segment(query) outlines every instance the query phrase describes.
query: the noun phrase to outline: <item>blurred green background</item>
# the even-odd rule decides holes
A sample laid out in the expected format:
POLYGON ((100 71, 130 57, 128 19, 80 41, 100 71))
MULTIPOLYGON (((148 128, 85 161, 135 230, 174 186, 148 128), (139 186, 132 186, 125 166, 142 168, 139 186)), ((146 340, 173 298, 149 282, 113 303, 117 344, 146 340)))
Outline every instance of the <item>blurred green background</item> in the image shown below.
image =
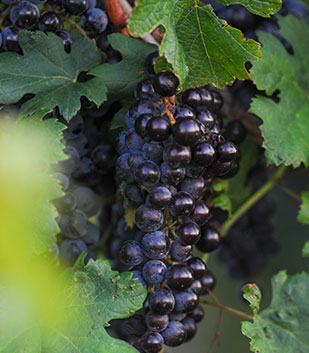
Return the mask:
MULTIPOLYGON (((269 193, 277 203, 276 211, 273 221, 276 231, 276 235, 280 239, 281 249, 279 253, 275 255, 269 256, 268 265, 262 274, 252 279, 252 281, 258 284, 262 291, 262 308, 268 306, 271 296, 271 277, 281 270, 286 269, 290 275, 308 269, 309 260, 301 256, 301 252, 304 244, 309 237, 309 227, 297 222, 297 215, 300 203, 288 195, 277 186, 269 193)), ((210 348, 209 346, 216 333, 216 326, 219 315, 219 309, 204 305, 205 313, 204 320, 198 326, 198 332, 194 339, 186 344, 167 351, 175 353, 250 353, 249 339, 241 334, 240 323, 243 319, 230 313, 223 311, 218 328, 218 338, 210 348)), ((223 265, 217 259, 215 253, 209 257, 208 263, 208 267, 215 275, 217 279, 217 286, 214 292, 222 304, 251 314, 249 306, 241 297, 241 288, 244 283, 243 281, 232 280, 227 274, 223 265)), ((288 174, 286 179, 289 186, 300 194, 302 191, 309 190, 309 178, 303 170, 300 169, 288 174)), ((206 300, 213 300, 209 295, 206 300)))

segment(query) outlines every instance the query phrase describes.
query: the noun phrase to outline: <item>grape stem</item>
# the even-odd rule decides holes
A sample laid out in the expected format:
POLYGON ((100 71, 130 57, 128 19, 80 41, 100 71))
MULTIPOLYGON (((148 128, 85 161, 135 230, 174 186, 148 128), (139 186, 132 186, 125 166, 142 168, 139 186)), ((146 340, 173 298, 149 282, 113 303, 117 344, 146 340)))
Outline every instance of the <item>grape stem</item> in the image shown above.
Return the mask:
POLYGON ((283 183, 279 183, 278 186, 290 196, 299 202, 302 202, 301 196, 293 190, 287 186, 282 184, 283 183))
POLYGON ((76 28, 79 33, 83 36, 89 40, 91 40, 91 39, 87 34, 80 26, 79 24, 78 24, 73 20, 69 18, 66 18, 66 21, 71 25, 76 28))
POLYGON ((221 230, 221 236, 225 236, 229 230, 241 216, 247 212, 253 205, 267 194, 274 186, 278 184, 279 181, 285 173, 286 167, 282 164, 276 171, 270 179, 258 190, 246 201, 237 209, 230 219, 229 219, 222 225, 221 230))
POLYGON ((200 301, 200 304, 212 306, 226 311, 231 313, 237 316, 244 318, 248 320, 253 321, 253 316, 240 311, 227 306, 223 305, 220 303, 211 302, 206 300, 200 301))

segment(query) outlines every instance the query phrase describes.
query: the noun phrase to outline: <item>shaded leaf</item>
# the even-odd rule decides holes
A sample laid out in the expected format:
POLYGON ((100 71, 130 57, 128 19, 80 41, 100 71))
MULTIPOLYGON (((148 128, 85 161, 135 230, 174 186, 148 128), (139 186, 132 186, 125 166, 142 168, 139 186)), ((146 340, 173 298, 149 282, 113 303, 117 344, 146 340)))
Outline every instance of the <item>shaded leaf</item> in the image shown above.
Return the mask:
POLYGON ((309 257, 309 241, 307 241, 304 246, 304 247, 302 251, 302 255, 305 257, 309 257))
POLYGON ((286 17, 277 17, 281 28, 280 32, 283 37, 293 45, 294 55, 289 55, 279 40, 269 33, 260 33, 260 38, 263 45, 262 52, 264 57, 258 62, 253 64, 251 75, 254 82, 260 90, 266 90, 267 95, 272 95, 276 90, 280 90, 279 96, 280 102, 276 103, 270 98, 259 96, 253 99, 250 110, 263 119, 262 131, 268 160, 276 165, 283 164, 298 167, 302 162, 309 167, 309 126, 308 122, 309 108, 309 71, 307 62, 309 41, 309 24, 292 16, 286 17))
POLYGON ((140 0, 133 10, 129 23, 129 31, 135 36, 143 36, 161 24, 165 30, 165 35, 161 43, 159 51, 173 67, 175 73, 179 76, 182 88, 187 88, 193 86, 201 86, 207 83, 212 83, 218 87, 234 82, 234 78, 245 79, 250 77, 244 65, 245 61, 253 61, 259 58, 261 54, 259 49, 260 45, 252 40, 245 40, 239 30, 227 25, 225 21, 217 19, 210 5, 204 5, 196 0, 179 0, 175 1, 163 0, 159 2, 155 0, 140 0))
POLYGON ((298 221, 307 224, 309 224, 309 191, 306 191, 301 194, 302 201, 299 212, 298 217, 298 221))

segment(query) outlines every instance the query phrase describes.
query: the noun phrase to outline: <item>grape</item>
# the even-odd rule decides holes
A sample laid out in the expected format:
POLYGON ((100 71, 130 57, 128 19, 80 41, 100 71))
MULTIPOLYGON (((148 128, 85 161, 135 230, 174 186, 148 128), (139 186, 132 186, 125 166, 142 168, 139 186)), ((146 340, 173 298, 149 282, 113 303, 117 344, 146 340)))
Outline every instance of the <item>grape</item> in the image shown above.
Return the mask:
POLYGON ((156 185, 159 182, 160 178, 160 170, 157 164, 149 160, 138 165, 136 169, 135 176, 136 181, 140 184, 148 187, 156 185))
POLYGON ((140 98, 142 99, 137 100, 131 107, 129 111, 129 114, 132 120, 135 121, 135 120, 139 115, 144 114, 152 114, 156 113, 156 109, 154 106, 152 101, 148 101, 147 99, 140 98))
POLYGON ((175 301, 175 310, 178 312, 187 313, 191 312, 197 307, 199 302, 198 295, 194 292, 191 290, 184 290, 186 291, 176 292, 174 293, 175 301))
POLYGON ((158 51, 155 51, 147 56, 145 60, 144 65, 146 73, 150 76, 154 76, 155 74, 154 69, 155 61, 156 59, 159 55, 158 51))
POLYGON ((19 53, 21 53, 21 49, 19 45, 18 38, 20 30, 18 28, 12 27, 8 27, 2 31, 2 46, 5 51, 11 51, 19 53))
POLYGON ((70 53, 71 51, 71 46, 73 42, 73 38, 71 34, 67 31, 63 30, 59 30, 55 33, 60 37, 61 37, 63 42, 64 48, 67 53, 70 53))
POLYGON ((198 306, 191 314, 190 312, 190 317, 192 317, 196 323, 199 323, 204 317, 204 310, 202 306, 198 306))
POLYGON ((53 178, 57 179, 63 191, 67 191, 67 188, 68 190, 70 184, 70 180, 69 180, 68 176, 60 172, 57 172, 53 174, 53 178))
POLYGON ((202 285, 202 289, 201 294, 204 295, 208 294, 210 292, 208 291, 213 291, 213 288, 214 290, 216 284, 216 280, 214 276, 211 271, 207 270, 206 270, 205 274, 200 278, 200 281, 202 285))
POLYGON ((86 187, 79 187, 74 190, 73 194, 75 197, 77 203, 77 207, 83 211, 89 216, 87 217, 91 217, 97 214, 100 208, 100 205, 98 200, 95 194, 90 188, 86 187))
POLYGON ((129 130, 125 136, 125 143, 127 147, 130 152, 140 151, 142 147, 145 142, 135 131, 133 128, 129 130))
POLYGON ((75 148, 78 152, 80 156, 81 157, 85 157, 88 151, 89 144, 88 140, 84 134, 80 133, 75 138, 68 141, 66 141, 69 145, 75 148))
POLYGON ((167 146, 164 151, 164 159, 167 164, 173 169, 178 169, 176 168, 182 167, 188 164, 191 160, 191 151, 189 147, 180 145, 175 143, 172 143, 167 146))
POLYGON ((86 185, 90 186, 95 185, 100 181, 101 176, 97 173, 94 165, 91 159, 87 158, 88 157, 83 157, 80 161, 78 168, 73 172, 72 176, 76 181, 82 185, 86 185))
POLYGON ((162 209, 169 206, 171 202, 172 198, 172 193, 167 187, 159 186, 154 188, 149 192, 149 202, 155 207, 162 209))
POLYGON ((136 212, 135 217, 135 223, 137 227, 141 230, 145 232, 150 232, 158 230, 162 227, 164 219, 163 214, 161 211, 156 209, 149 205, 145 204, 139 207, 136 212))
POLYGON ((171 126, 170 122, 166 119, 160 116, 153 116, 148 122, 146 128, 148 136, 154 141, 160 142, 165 140, 170 136, 171 132, 171 126))
POLYGON ((61 244, 59 249, 60 253, 60 259, 63 264, 70 266, 74 265, 74 264, 81 253, 89 251, 84 241, 80 240, 63 240, 61 244))
POLYGON ((147 133, 148 134, 146 129, 148 121, 153 117, 153 114, 147 113, 146 114, 142 114, 137 117, 134 124, 135 131, 142 137, 144 138, 147 137, 147 133))
POLYGON ((213 146, 209 143, 205 142, 200 142, 202 143, 197 143, 193 148, 193 156, 194 162, 201 166, 207 167, 208 166, 212 165, 215 160, 216 156, 216 152, 213 146))
POLYGON ((128 240, 124 242, 123 243, 119 250, 119 258, 122 263, 130 267, 136 266, 142 263, 143 259, 144 259, 141 245, 137 241, 133 240, 128 240))
POLYGON ((97 172, 103 175, 108 173, 114 168, 116 161, 116 156, 115 151, 112 146, 105 144, 98 144, 93 150, 91 154, 91 159, 92 159, 95 166, 97 172))
POLYGON ((211 252, 215 250, 219 247, 220 243, 220 236, 219 234, 214 228, 207 225, 201 228, 201 235, 200 239, 197 244, 196 243, 198 249, 203 252, 211 252))
POLYGON ((193 213, 192 212, 191 217, 199 226, 203 225, 209 220, 210 216, 210 211, 206 204, 201 200, 196 200, 195 203, 195 207, 193 213))
POLYGON ((203 196, 206 190, 206 182, 204 178, 202 177, 196 178, 192 178, 186 177, 181 184, 181 188, 180 186, 181 191, 187 192, 189 194, 195 199, 197 199, 203 196))
POLYGON ((176 169, 169 167, 167 163, 163 162, 160 167, 161 174, 161 178, 162 182, 169 185, 176 186, 181 183, 185 176, 185 169, 184 167, 180 167, 176 169))
POLYGON ((148 332, 143 335, 143 336, 141 340, 141 347, 145 353, 156 353, 160 352, 163 347, 164 343, 163 338, 160 333, 156 332, 148 332))
POLYGON ((172 321, 170 322, 169 322, 168 326, 161 334, 164 340, 164 344, 171 347, 175 347, 180 345, 185 341, 186 337, 186 332, 184 327, 180 322, 176 321, 172 321))
POLYGON ((147 262, 146 263, 143 268, 143 277, 147 283, 151 285, 155 284, 159 284, 163 282, 165 278, 166 272, 167 270, 165 265, 162 261, 158 260, 151 260, 147 262))
POLYGON ((40 16, 40 14, 39 10, 37 6, 28 1, 23 1, 12 7, 10 14, 10 18, 14 26, 19 28, 26 29, 30 30, 34 28, 36 25, 40 16))
POLYGON ((216 91, 213 91, 211 92, 213 97, 212 106, 212 110, 215 112, 219 111, 222 108, 223 104, 223 99, 220 93, 216 91))
POLYGON ((177 89, 179 85, 179 80, 172 72, 166 71, 162 71, 159 73, 155 75, 153 82, 153 86, 155 90, 159 95, 164 96, 166 97, 175 95, 177 91, 177 89))
POLYGON ((160 315, 152 313, 153 312, 148 312, 145 319, 146 324, 149 330, 157 332, 161 332, 161 331, 165 330, 168 325, 169 321, 169 316, 165 314, 166 315, 160 315))
POLYGON ((134 93, 136 99, 145 98, 145 99, 149 98, 151 99, 152 97, 156 99, 156 100, 160 98, 159 97, 154 90, 154 88, 151 80, 149 79, 144 79, 137 84, 135 88, 134 93))
POLYGON ((177 217, 188 216, 192 213, 195 207, 195 202, 193 198, 189 193, 182 191, 181 191, 174 194, 172 200, 170 208, 171 213, 175 216, 177 217))
POLYGON ((157 163, 161 162, 163 158, 163 147, 161 144, 154 142, 150 142, 152 143, 145 143, 142 148, 142 152, 146 155, 147 158, 157 163))
POLYGON ((62 213, 71 214, 76 207, 76 205, 77 205, 75 196, 70 192, 67 192, 64 196, 53 201, 53 203, 56 207, 58 211, 58 212, 62 213))
POLYGON ((173 110, 172 112, 175 119, 183 118, 187 117, 188 118, 194 118, 196 117, 196 113, 195 112, 190 106, 184 105, 177 105, 173 110))
POLYGON ((100 238, 100 228, 94 224, 88 221, 87 224, 87 232, 83 237, 83 239, 87 245, 95 245, 99 242, 100 238))
POLYGON ((135 270, 133 271, 132 272, 132 279, 138 279, 138 282, 144 286, 145 287, 147 287, 147 285, 144 279, 141 271, 135 270))
POLYGON ((71 14, 74 15, 78 15, 86 11, 88 7, 88 1, 86 0, 62 0, 62 4, 65 9, 71 14))
POLYGON ((200 138, 201 134, 200 126, 196 120, 192 118, 183 118, 177 120, 172 129, 173 136, 176 142, 182 145, 187 146, 194 144, 199 138, 200 138))
POLYGON ((230 172, 230 171, 233 166, 234 165, 230 162, 224 162, 216 161, 211 167, 211 172, 217 176, 223 176, 230 172))
MULTIPOLYGON (((38 26, 41 31, 46 32, 57 32, 60 28, 60 23, 59 19, 56 14, 56 13, 49 11, 42 14, 39 19, 38 26)), ((72 122, 72 121, 73 120, 69 121, 72 122)))
POLYGON ((82 28, 86 31, 95 34, 102 33, 106 28, 108 24, 108 18, 104 11, 98 8, 90 8, 82 17, 82 21, 81 19, 82 28))
POLYGON ((183 244, 179 239, 175 239, 177 240, 174 240, 171 246, 170 253, 172 260, 176 261, 181 262, 185 261, 192 256, 192 246, 190 245, 183 244))
POLYGON ((173 312, 169 314, 169 321, 181 321, 188 315, 185 313, 180 313, 176 311, 173 311, 173 312))
POLYGON ((161 259, 165 257, 169 252, 170 246, 170 242, 168 238, 163 232, 157 231, 155 232, 145 234, 141 242, 145 256, 146 256, 151 259, 161 259))
POLYGON ((187 221, 185 222, 184 222, 178 227, 176 232, 178 237, 180 241, 187 245, 192 245, 196 244, 199 240, 201 236, 201 233, 200 228, 195 222, 191 221, 187 221))
POLYGON ((201 99, 201 105, 203 105, 209 108, 212 107, 213 100, 213 96, 209 90, 205 87, 201 87, 200 89, 199 87, 199 91, 201 99))
POLYGON ((145 200, 145 196, 144 192, 140 187, 140 186, 135 183, 126 183, 124 191, 125 198, 129 201, 138 205, 139 205, 143 204, 145 200))
POLYGON ((244 140, 246 136, 246 129, 242 123, 238 120, 234 120, 230 122, 229 122, 225 128, 224 137, 229 140, 235 143, 235 144, 239 144, 244 141, 244 140))
POLYGON ((174 290, 183 290, 188 288, 192 285, 193 281, 193 273, 191 269, 187 266, 184 264, 175 264, 170 267, 167 272, 166 278, 166 282, 169 287, 170 288, 174 290))
POLYGON ((195 107, 200 105, 201 103, 201 98, 200 93, 198 89, 188 89, 182 93, 182 102, 192 107, 195 107))
POLYGON ((196 257, 193 257, 186 262, 186 263, 191 269, 193 273, 194 279, 199 279, 204 275, 206 270, 206 266, 204 262, 200 258, 196 257))
POLYGON ((220 162, 230 162, 236 159, 238 155, 238 150, 235 144, 229 141, 225 141, 217 146, 217 155, 220 162))
POLYGON ((175 304, 175 301, 174 297, 172 293, 166 289, 161 288, 163 289, 160 289, 156 290, 149 295, 149 305, 152 311, 160 315, 168 314, 172 312, 174 308, 175 304))
POLYGON ((209 129, 209 130, 213 128, 216 122, 216 115, 205 107, 206 106, 200 106, 196 108, 196 119, 202 123, 203 123, 206 128, 209 129))
POLYGON ((189 290, 193 291, 195 293, 199 296, 201 293, 202 289, 202 285, 200 281, 198 280, 194 280, 192 284, 189 288, 189 290))
POLYGON ((195 320, 191 317, 188 316, 183 320, 181 322, 185 329, 186 333, 186 338, 185 342, 187 342, 193 338, 196 334, 197 330, 197 328, 195 320))

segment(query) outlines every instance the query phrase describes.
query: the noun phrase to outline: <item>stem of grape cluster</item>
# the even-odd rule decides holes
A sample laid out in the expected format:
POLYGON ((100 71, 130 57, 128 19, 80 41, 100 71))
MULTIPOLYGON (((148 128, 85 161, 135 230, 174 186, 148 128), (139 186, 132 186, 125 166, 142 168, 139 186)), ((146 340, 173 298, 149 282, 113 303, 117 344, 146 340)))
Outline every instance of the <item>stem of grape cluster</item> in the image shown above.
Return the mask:
POLYGON ((225 236, 229 230, 241 216, 247 212, 252 206, 264 196, 275 186, 285 173, 286 167, 282 164, 276 171, 270 179, 258 190, 246 201, 237 209, 230 219, 229 219, 222 225, 221 232, 221 236, 225 236))
POLYGON ((73 20, 69 18, 66 18, 66 21, 72 25, 74 27, 75 27, 80 34, 89 40, 91 40, 91 39, 87 34, 80 26, 79 24, 78 24, 73 20))
POLYGON ((201 304, 212 306, 226 311, 231 313, 240 317, 242 317, 248 320, 253 321, 253 316, 240 311, 227 306, 223 305, 219 303, 209 302, 211 301, 203 300, 205 301, 200 301, 201 304))

